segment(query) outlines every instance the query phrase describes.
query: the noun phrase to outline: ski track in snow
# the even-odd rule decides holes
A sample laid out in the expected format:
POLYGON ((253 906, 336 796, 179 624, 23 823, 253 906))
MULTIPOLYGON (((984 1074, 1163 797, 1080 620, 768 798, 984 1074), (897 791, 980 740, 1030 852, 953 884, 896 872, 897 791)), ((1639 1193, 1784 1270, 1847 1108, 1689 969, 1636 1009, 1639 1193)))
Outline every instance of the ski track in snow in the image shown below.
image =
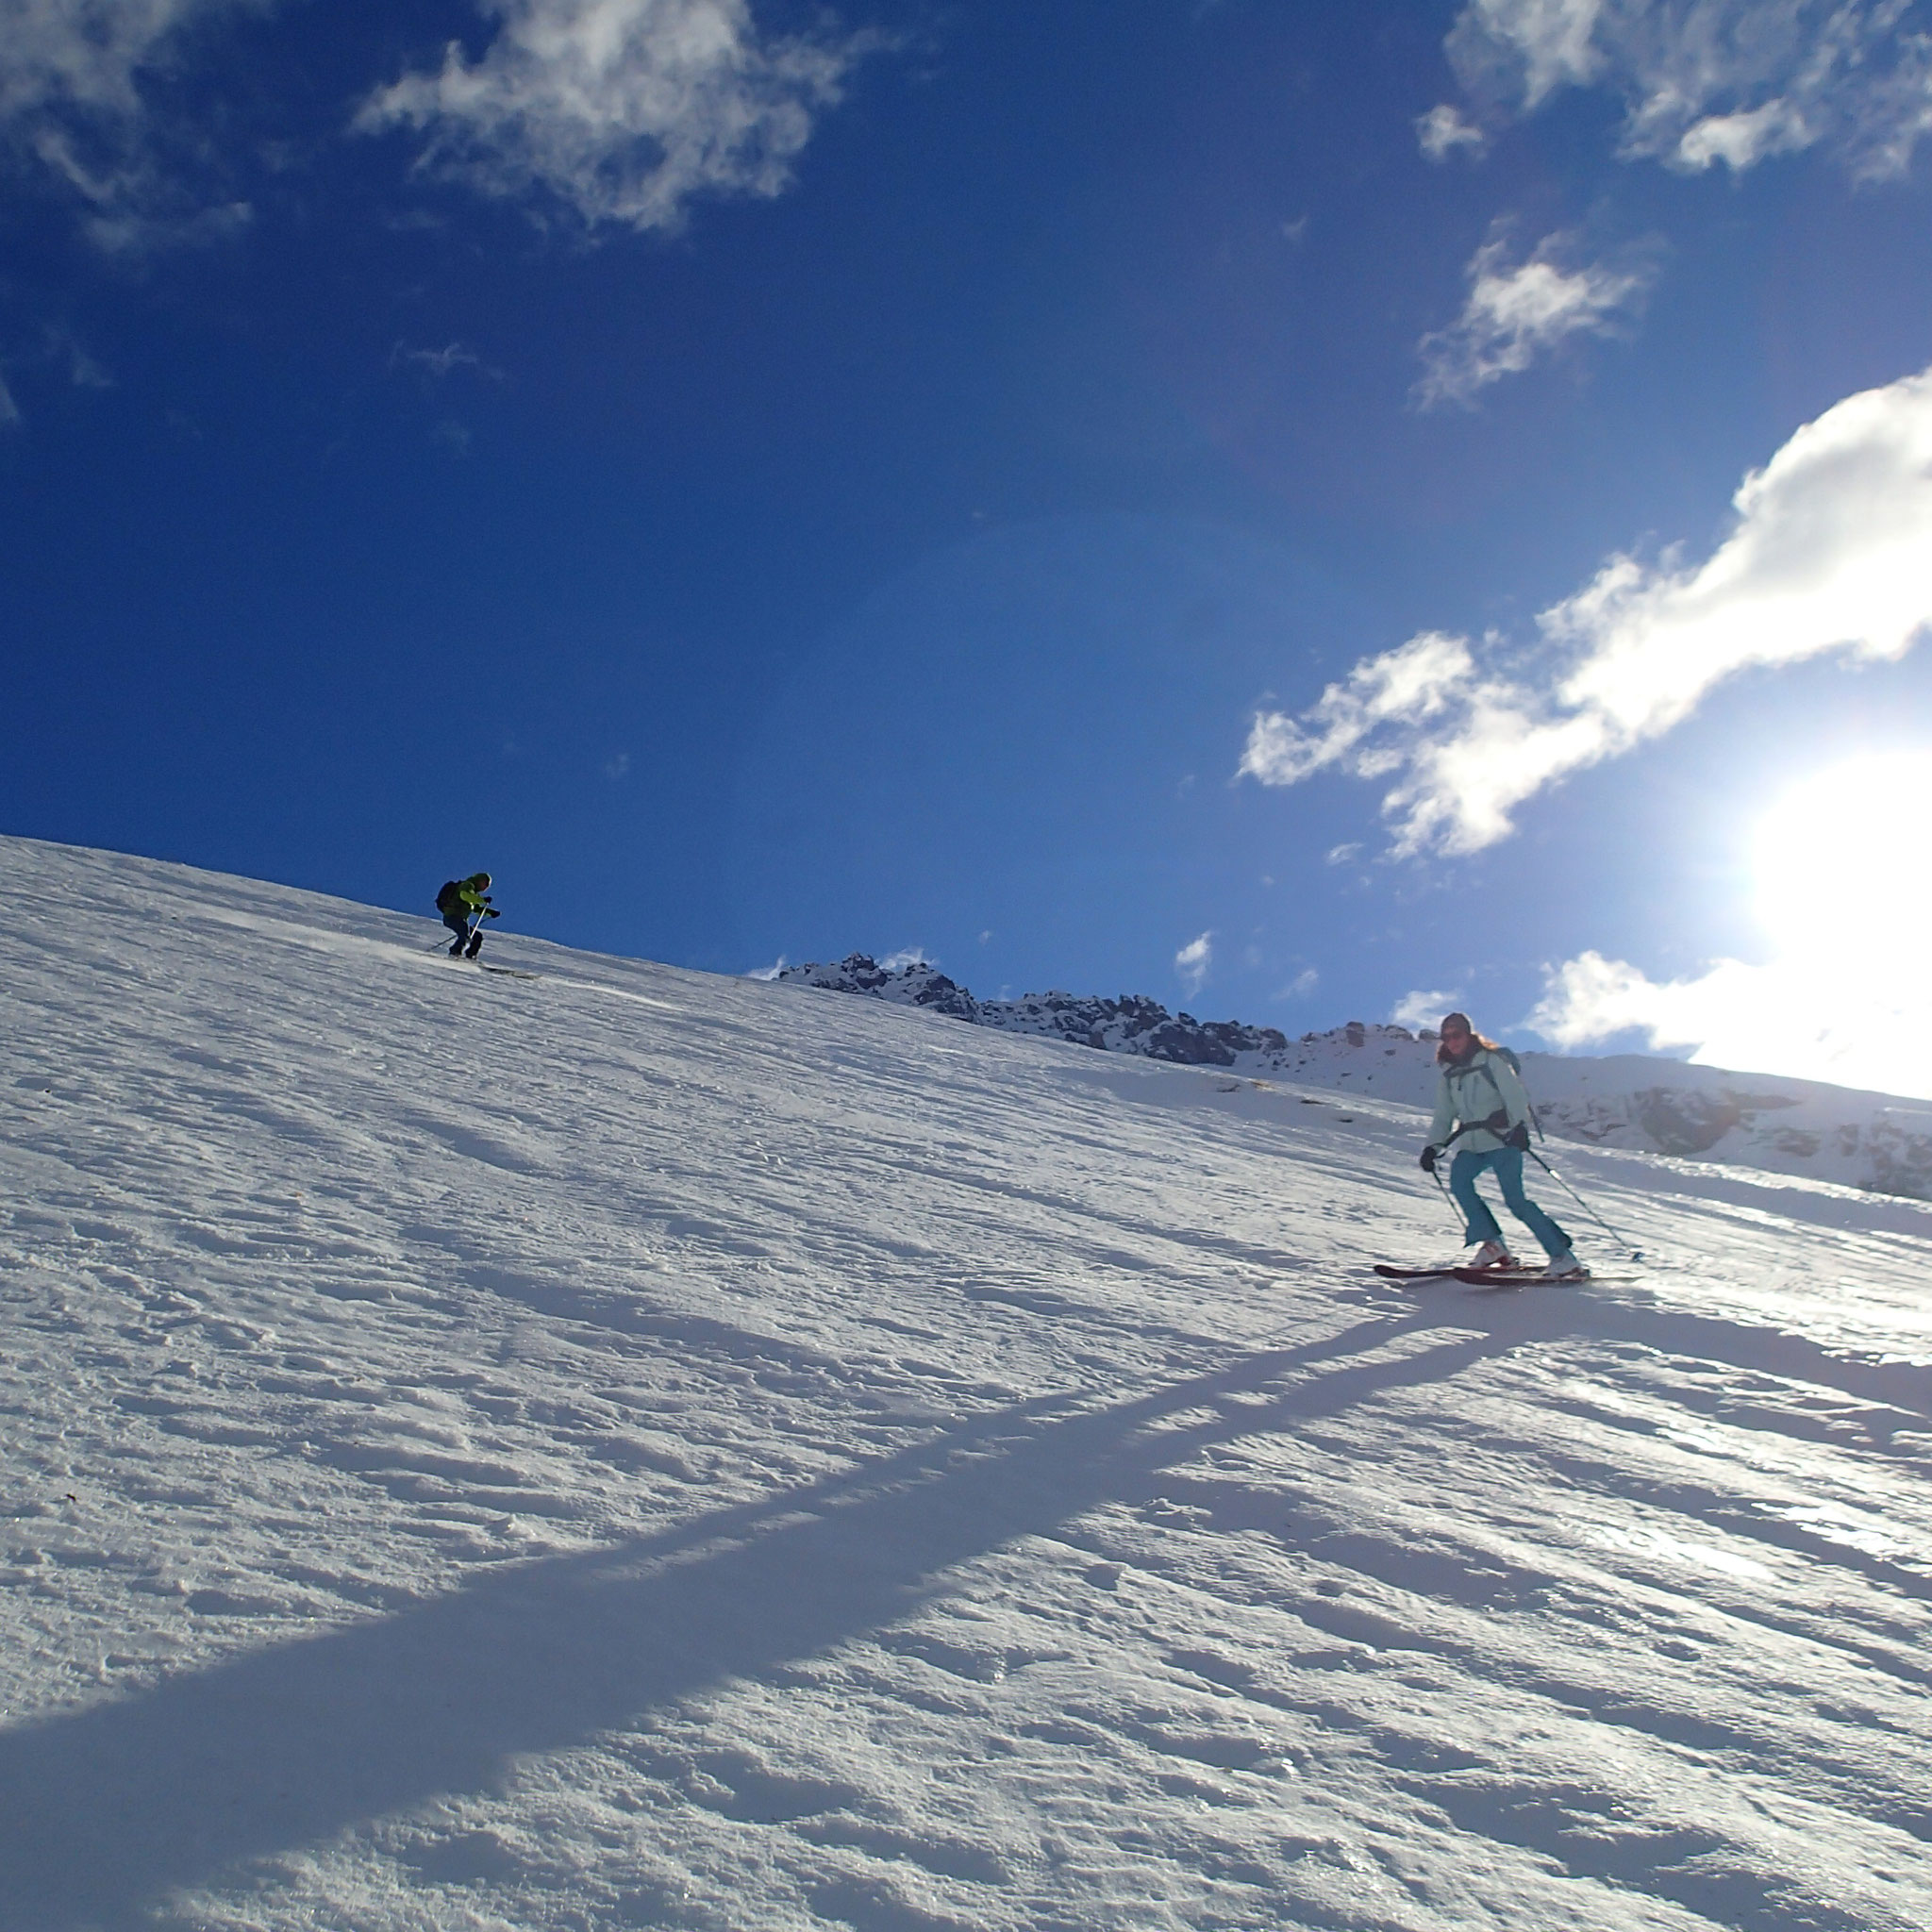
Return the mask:
POLYGON ((135 858, 0 840, 0 1927, 12 1928, 971 1928, 1924 1930, 1931 1924, 1932 1211, 1833 1187, 1564 1148, 1559 1163, 1651 1259, 1631 1269, 1552 1184, 1540 1191, 1614 1283, 1502 1294, 1375 1282, 1365 1264, 1455 1247, 1443 1206, 1414 1169, 1415 1111, 998 1034, 883 1004, 588 956, 493 933, 485 956, 543 977, 489 977, 431 952, 436 923, 135 858))

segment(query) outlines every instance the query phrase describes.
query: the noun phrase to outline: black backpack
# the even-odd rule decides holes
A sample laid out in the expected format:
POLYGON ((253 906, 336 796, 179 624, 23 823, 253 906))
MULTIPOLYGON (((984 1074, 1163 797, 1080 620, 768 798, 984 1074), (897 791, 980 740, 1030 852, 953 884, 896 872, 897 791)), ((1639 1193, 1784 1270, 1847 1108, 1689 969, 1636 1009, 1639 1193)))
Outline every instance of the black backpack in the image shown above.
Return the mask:
MULTIPOLYGON (((1517 1075, 1520 1082, 1523 1078, 1520 1056, 1512 1048, 1499 1043, 1492 1050, 1504 1060, 1517 1075)), ((1529 1118, 1539 1140, 1546 1139, 1533 1101, 1528 1100, 1529 1118)), ((1525 1084, 1525 1100, 1528 1096, 1525 1084)))
POLYGON ((438 892, 435 903, 439 913, 447 918, 463 909, 460 894, 460 882, 452 879, 445 882, 438 892))

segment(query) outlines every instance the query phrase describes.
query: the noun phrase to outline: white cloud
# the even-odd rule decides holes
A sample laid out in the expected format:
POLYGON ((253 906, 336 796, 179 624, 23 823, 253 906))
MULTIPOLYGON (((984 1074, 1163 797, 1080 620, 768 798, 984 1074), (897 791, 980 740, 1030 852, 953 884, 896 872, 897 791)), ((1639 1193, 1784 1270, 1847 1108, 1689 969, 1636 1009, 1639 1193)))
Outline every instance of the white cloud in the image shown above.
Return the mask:
POLYGON ((1277 999, 1285 999, 1304 997, 1313 992, 1319 985, 1320 977, 1318 970, 1311 966, 1306 968, 1274 994, 1277 999))
POLYGON ((190 23, 218 12, 233 12, 243 0, 0 0, 0 121, 13 123, 53 107, 71 106, 104 114, 138 118, 142 111, 139 76, 165 58, 164 43, 190 23))
POLYGON ((744 0, 481 0, 503 25, 488 49, 475 63, 452 42, 438 72, 409 74, 368 99, 354 124, 365 133, 404 126, 425 136, 425 163, 486 192, 519 198, 540 190, 573 209, 588 224, 615 223, 641 230, 679 228, 691 200, 702 195, 774 195, 784 189, 819 110, 837 102, 846 75, 873 38, 761 38, 744 0))
POLYGON ((1547 973, 1544 997, 1524 1024, 1564 1051, 1596 1046, 1635 1032, 1652 1051, 1694 1047, 1692 1061, 1739 1071, 1774 1073, 1881 1091, 1932 1098, 1932 1010, 1915 973, 1871 984, 1846 973, 1844 961, 1782 958, 1758 966, 1724 958, 1696 977, 1655 983, 1634 965, 1589 951, 1547 973))
POLYGON ((1466 269, 1471 288, 1462 311, 1451 327, 1424 336, 1418 347, 1426 370, 1416 387, 1416 398, 1425 409, 1446 402, 1469 405, 1482 389, 1508 375, 1524 372, 1540 357, 1576 334, 1609 335, 1641 305, 1655 273, 1649 263, 1632 258, 1619 267, 1604 263, 1567 268, 1562 263, 1574 247, 1574 236, 1556 233, 1544 239, 1525 260, 1509 266, 1507 239, 1495 237, 1478 249, 1466 269))
POLYGON ((1769 101, 1756 109, 1705 117, 1686 131, 1676 145, 1675 158, 1689 170, 1701 171, 1721 160, 1735 173, 1740 173, 1767 156, 1799 150, 1810 144, 1811 136, 1802 115, 1785 100, 1769 101))
POLYGON ((1460 992, 1436 990, 1416 990, 1406 994, 1391 1010, 1390 1023, 1417 1030, 1436 1028, 1444 1014, 1459 1008, 1462 999, 1460 992))
MULTIPOLYGON (((241 11, 266 11, 275 0, 0 0, 0 141, 32 157, 91 206, 94 239, 106 247, 125 250, 160 241, 214 239, 247 219, 239 204, 195 212, 158 152, 162 147, 201 147, 206 136, 183 125, 162 126, 150 98, 156 84, 175 70, 190 31, 241 11)), ((202 172, 199 161, 183 163, 190 173, 202 172)))
POLYGON ((1446 46, 1465 84, 1518 92, 1525 108, 1533 108, 1559 86, 1589 84, 1604 62, 1593 43, 1604 0, 1472 0, 1452 29, 1446 46))
POLYGON ((1480 100, 1532 111, 1560 88, 1602 86, 1624 102, 1622 153, 1694 172, 1721 162, 1739 172, 1772 155, 1824 144, 1865 178, 1903 175, 1918 140, 1932 128, 1932 42, 1906 0, 1470 0, 1448 37, 1447 52, 1466 88, 1480 100))
POLYGON ((1465 118, 1454 105, 1439 104, 1416 119, 1415 125, 1420 149, 1424 158, 1433 163, 1441 164, 1459 149, 1469 148, 1474 158, 1479 158, 1487 147, 1487 138, 1482 129, 1465 118))
POLYGON ((1238 772, 1270 785, 1291 785, 1329 768, 1369 779, 1395 778, 1382 802, 1399 854, 1477 851, 1509 834, 1514 808, 1568 774, 1626 752, 1684 722, 1712 688, 1747 668, 1775 668, 1835 651, 1875 660, 1901 658, 1932 623, 1932 369, 1848 398, 1799 430, 1735 495, 1736 528, 1703 565, 1683 568, 1673 554, 1651 565, 1614 556, 1584 590, 1540 614, 1541 649, 1513 673, 1484 664, 1467 639, 1430 631, 1358 665, 1299 717, 1257 715, 1238 772))
POLYGON ((1205 984, 1211 969, 1213 956, 1212 934, 1210 930, 1204 932, 1179 949, 1174 958, 1174 968, 1189 997, 1196 995, 1205 984))
POLYGON ((877 964, 888 972, 896 972, 914 966, 935 966, 938 962, 930 958, 923 946, 913 945, 897 950, 878 960, 877 964))
POLYGON ((749 970, 743 976, 753 980, 765 981, 774 981, 788 963, 787 957, 781 953, 774 963, 770 966, 749 970))

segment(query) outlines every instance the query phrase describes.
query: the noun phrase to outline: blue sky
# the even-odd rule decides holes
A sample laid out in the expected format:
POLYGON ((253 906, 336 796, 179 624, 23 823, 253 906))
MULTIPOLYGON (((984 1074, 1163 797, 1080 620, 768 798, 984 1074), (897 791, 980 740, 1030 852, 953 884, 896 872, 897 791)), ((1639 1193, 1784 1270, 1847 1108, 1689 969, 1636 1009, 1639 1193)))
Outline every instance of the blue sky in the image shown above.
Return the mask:
POLYGON ((413 908, 450 873, 490 867, 513 924, 560 940, 716 970, 918 946, 975 990, 1131 991, 1294 1031, 1460 1002, 1522 1044, 1640 1045, 1932 1094, 1922 930, 1932 691, 1932 8, 1798 0, 1474 0, 1465 4, 736 5, 736 0, 497 0, 497 4, 41 0, 8 6, 0 48, 0 828, 179 858, 413 908))

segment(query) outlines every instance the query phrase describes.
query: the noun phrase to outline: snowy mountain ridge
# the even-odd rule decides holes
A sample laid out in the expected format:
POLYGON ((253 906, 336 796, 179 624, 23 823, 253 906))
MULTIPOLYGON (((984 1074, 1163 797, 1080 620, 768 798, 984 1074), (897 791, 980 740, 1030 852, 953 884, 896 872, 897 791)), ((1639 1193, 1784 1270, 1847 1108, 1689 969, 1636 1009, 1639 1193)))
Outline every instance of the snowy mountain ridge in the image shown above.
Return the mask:
MULTIPOLYGON (((1649 1056, 1561 1056, 1532 1051, 1521 1055, 1524 1078, 1545 1132, 1561 1140, 1794 1174, 1914 1199, 1932 1199, 1932 1103, 1776 1075, 1742 1074, 1649 1056)), ((1362 1093, 1426 1108, 1434 1104, 1436 1035, 1361 1022, 1292 1040, 1278 1029, 1228 1022, 1203 1022, 1141 995, 1109 999, 1052 991, 1009 1001, 982 1001, 926 962, 886 967, 857 952, 834 965, 803 964, 779 970, 777 981, 913 1006, 998 1030, 1053 1038, 1093 1048, 1362 1093)))

